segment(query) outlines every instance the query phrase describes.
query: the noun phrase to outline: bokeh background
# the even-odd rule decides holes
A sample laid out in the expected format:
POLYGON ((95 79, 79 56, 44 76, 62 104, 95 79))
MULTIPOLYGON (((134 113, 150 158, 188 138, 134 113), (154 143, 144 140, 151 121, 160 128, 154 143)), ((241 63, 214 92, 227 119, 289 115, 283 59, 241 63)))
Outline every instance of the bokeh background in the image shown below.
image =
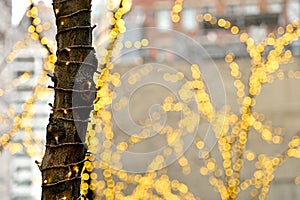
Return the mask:
MULTIPOLYGON (((236 82, 229 65, 233 57, 238 64, 241 75, 240 80, 247 83, 254 61, 250 59, 251 51, 246 47, 247 39, 252 38, 249 43, 257 44, 267 38, 272 38, 272 34, 278 36, 283 35, 300 16, 300 0, 294 0, 189 0, 181 1, 159 0, 151 1, 133 0, 131 10, 124 18, 127 30, 135 29, 134 35, 124 33, 122 54, 133 51, 130 55, 123 58, 122 62, 117 62, 114 71, 124 75, 133 65, 140 65, 147 62, 163 63, 185 73, 189 73, 189 66, 181 59, 171 53, 157 50, 137 50, 150 43, 160 48, 178 49, 195 54, 189 46, 171 35, 167 29, 177 30, 198 43, 207 51, 207 57, 201 57, 204 65, 213 61, 217 67, 223 80, 227 103, 233 112, 239 113, 242 94, 235 87, 236 82), (157 27, 163 31, 148 31, 143 27, 157 27)), ((51 107, 47 105, 53 101, 53 92, 46 87, 52 84, 46 74, 53 71, 54 56, 56 48, 55 39, 56 32, 54 15, 50 1, 1 0, 0 4, 2 8, 0 26, 0 146, 0 192, 2 200, 40 200, 41 188, 40 172, 34 161, 41 160, 44 148, 46 128, 51 107)), ((257 117, 273 135, 270 140, 250 129, 247 147, 244 155, 245 161, 241 179, 251 177, 256 168, 254 160, 258 159, 259 155, 274 155, 284 152, 289 142, 300 130, 300 93, 299 89, 300 69, 300 40, 298 38, 285 47, 287 61, 281 64, 270 83, 264 85, 253 109, 257 117)), ((220 199, 219 195, 211 185, 207 171, 209 167, 203 168, 204 162, 199 158, 198 149, 191 147, 185 154, 190 168, 184 168, 182 159, 178 164, 168 166, 169 176, 178 179, 186 184, 197 199, 220 199)), ((275 177, 271 183, 267 199, 278 200, 282 199, 289 200, 300 199, 300 161, 295 158, 288 158, 274 173, 275 177)), ((97 25, 94 31, 94 45, 100 59, 110 25, 107 8, 111 4, 118 5, 118 1, 110 2, 93 0, 93 23, 97 25)), ((134 119, 143 121, 149 105, 143 104, 143 99, 160 99, 166 92, 160 87, 146 87, 136 93, 132 99, 132 114, 134 119)), ((240 199, 257 199, 255 187, 241 193, 240 199)), ((203 136, 201 130, 206 128, 207 124, 201 122, 195 140, 196 147, 203 136)), ((211 152, 216 163, 220 162, 218 148, 214 147, 211 152)), ((265 47, 263 57, 271 50, 265 47)))

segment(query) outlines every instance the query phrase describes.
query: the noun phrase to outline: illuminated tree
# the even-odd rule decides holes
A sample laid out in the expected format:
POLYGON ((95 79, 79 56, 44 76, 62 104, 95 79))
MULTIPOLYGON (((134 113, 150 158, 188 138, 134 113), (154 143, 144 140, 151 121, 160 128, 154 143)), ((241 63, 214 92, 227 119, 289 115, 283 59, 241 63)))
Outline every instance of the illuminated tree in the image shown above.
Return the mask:
POLYGON ((92 42, 91 11, 91 1, 81 0, 60 1, 54 0, 53 5, 56 19, 57 31, 56 39, 57 41, 57 59, 52 80, 54 84, 55 98, 53 106, 53 112, 50 116, 50 121, 47 127, 47 137, 45 154, 40 168, 42 172, 42 199, 76 199, 80 197, 80 193, 81 173, 85 159, 86 149, 81 138, 85 137, 79 134, 84 134, 88 123, 89 113, 92 108, 95 87, 93 81, 93 76, 97 66, 97 61, 95 57, 93 47, 91 46, 92 42), (73 100, 79 103, 77 106, 73 106, 73 100), (80 69, 80 78, 75 80, 78 73, 80 69), (76 127, 75 122, 81 125, 76 127), (77 99, 73 99, 75 95, 77 99))

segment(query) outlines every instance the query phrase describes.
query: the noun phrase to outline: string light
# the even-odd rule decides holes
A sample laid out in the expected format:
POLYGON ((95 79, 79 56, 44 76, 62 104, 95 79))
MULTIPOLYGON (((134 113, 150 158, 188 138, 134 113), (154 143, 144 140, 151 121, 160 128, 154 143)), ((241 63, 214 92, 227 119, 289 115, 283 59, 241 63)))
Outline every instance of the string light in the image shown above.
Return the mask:
POLYGON ((183 0, 176 0, 173 6, 171 13, 171 18, 174 23, 178 23, 180 20, 180 14, 183 9, 183 0))

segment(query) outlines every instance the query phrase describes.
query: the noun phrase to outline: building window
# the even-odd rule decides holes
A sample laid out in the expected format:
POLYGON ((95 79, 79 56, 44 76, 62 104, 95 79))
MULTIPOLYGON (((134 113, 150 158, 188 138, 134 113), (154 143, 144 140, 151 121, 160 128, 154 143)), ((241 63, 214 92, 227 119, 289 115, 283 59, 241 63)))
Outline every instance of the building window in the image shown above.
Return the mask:
POLYGON ((214 14, 214 10, 213 7, 209 6, 205 6, 201 8, 201 12, 202 14, 209 13, 214 14))
POLYGON ((182 17, 182 25, 184 29, 191 31, 191 30, 195 30, 197 28, 196 11, 195 9, 189 8, 185 8, 184 10, 183 8, 182 17))
POLYGON ((289 22, 293 22, 294 20, 299 19, 300 15, 300 3, 296 1, 288 1, 287 8, 287 13, 289 22))
POLYGON ((0 47, 1 49, 4 48, 5 37, 3 32, 2 34, 0 31, 0 47))
POLYGON ((34 58, 32 57, 17 57, 16 60, 18 62, 29 62, 33 63, 34 62, 34 58))
POLYGON ((22 76, 23 75, 29 76, 30 78, 34 75, 34 71, 32 70, 26 70, 28 71, 23 70, 19 70, 15 72, 15 77, 18 78, 22 76))
POLYGON ((226 9, 228 15, 239 15, 240 13, 241 8, 240 5, 228 5, 226 9))
POLYGON ((268 5, 269 11, 272 13, 281 13, 282 11, 282 4, 280 3, 272 3, 268 5))
POLYGON ((246 5, 245 6, 245 14, 248 15, 252 15, 259 14, 260 11, 258 5, 254 4, 248 4, 246 5))
POLYGON ((166 30, 165 31, 168 29, 171 29, 172 28, 171 15, 169 10, 165 9, 159 9, 157 12, 156 22, 158 29, 159 27, 162 31, 166 30))

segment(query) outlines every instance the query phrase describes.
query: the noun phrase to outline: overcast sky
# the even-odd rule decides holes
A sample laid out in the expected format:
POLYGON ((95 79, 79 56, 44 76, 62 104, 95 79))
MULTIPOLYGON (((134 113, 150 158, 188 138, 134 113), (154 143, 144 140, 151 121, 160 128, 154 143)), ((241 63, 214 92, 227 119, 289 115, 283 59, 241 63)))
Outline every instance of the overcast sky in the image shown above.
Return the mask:
MULTIPOLYGON (((30 1, 28 0, 12 0, 12 24, 17 25, 19 23, 26 11, 26 9, 29 5, 30 1)), ((44 1, 46 5, 51 6, 52 0, 42 0, 43 1, 44 1)), ((41 0, 34 0, 34 3, 37 3, 41 0)))

